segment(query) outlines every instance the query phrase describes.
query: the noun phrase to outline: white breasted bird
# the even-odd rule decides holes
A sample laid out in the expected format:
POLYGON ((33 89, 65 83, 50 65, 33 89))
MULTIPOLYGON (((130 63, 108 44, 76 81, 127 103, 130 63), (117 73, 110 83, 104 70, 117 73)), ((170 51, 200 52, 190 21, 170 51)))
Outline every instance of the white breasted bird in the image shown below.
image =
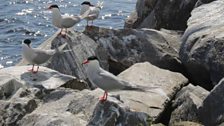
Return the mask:
POLYGON ((62 44, 62 45, 55 49, 49 50, 45 50, 34 48, 31 47, 31 40, 27 39, 25 39, 22 44, 22 55, 24 59, 28 62, 33 65, 32 69, 28 71, 31 71, 33 73, 37 73, 39 68, 39 65, 44 63, 48 61, 54 54, 62 52, 66 52, 63 50, 64 48, 67 44, 67 43, 62 44), (35 64, 38 65, 37 69, 35 72, 34 67, 35 64))
POLYGON ((88 16, 85 17, 85 18, 87 21, 87 27, 88 25, 88 21, 92 21, 92 25, 93 24, 93 20, 97 19, 103 6, 102 7, 103 3, 104 2, 97 2, 99 3, 95 6, 93 5, 88 1, 84 1, 81 5, 80 15, 84 14, 86 11, 90 11, 88 15, 88 16))
POLYGON ((59 34, 61 34, 63 29, 65 29, 67 32, 67 28, 71 28, 72 27, 76 24, 78 23, 83 19, 88 16, 89 12, 90 11, 87 11, 81 15, 75 16, 62 16, 59 8, 58 5, 52 4, 54 5, 49 6, 49 8, 48 9, 52 11, 52 21, 53 25, 59 28, 61 28, 61 30, 59 34))
MULTIPOLYGON (((87 64, 87 68, 86 70, 87 76, 90 82, 100 88, 104 90, 105 91, 103 96, 101 98, 100 96, 100 101, 106 101, 107 99, 108 93, 109 91, 120 90, 131 90, 144 91, 148 91, 146 90, 154 88, 152 87, 145 87, 138 85, 131 85, 127 82, 123 80, 122 80, 111 73, 101 68, 97 57, 95 56, 90 56, 92 57, 88 57, 88 59, 83 62, 83 64, 87 64)), ((155 93, 154 91, 153 93, 155 93)))

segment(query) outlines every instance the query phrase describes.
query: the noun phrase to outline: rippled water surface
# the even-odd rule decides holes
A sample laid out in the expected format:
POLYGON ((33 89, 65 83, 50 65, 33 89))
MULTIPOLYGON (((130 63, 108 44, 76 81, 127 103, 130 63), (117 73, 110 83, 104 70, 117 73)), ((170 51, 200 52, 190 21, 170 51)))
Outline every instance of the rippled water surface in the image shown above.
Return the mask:
MULTIPOLYGON (((45 9, 51 4, 58 4, 60 9, 63 14, 70 14, 74 15, 78 14, 80 9, 80 4, 84 1, 78 0, 26 0, 28 1, 22 0, 0 0, 0 45, 0 68, 11 66, 17 64, 21 59, 21 42, 26 38, 32 39, 33 44, 32 44, 35 48, 57 31, 57 29, 51 23, 51 13, 45 9)), ((122 28, 124 24, 124 20, 134 9, 136 0, 104 0, 104 6, 100 14, 99 19, 95 20, 93 25, 110 28, 122 28)), ((86 21, 82 21, 73 28, 79 30, 83 29, 86 24, 86 21)), ((91 0, 90 3, 96 4, 98 0, 91 0)))

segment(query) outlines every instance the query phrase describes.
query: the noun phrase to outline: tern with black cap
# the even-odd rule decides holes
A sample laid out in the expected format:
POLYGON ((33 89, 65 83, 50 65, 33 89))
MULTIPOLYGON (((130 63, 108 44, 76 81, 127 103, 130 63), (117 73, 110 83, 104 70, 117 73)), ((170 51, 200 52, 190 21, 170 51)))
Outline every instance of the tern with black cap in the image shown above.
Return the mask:
POLYGON ((89 1, 84 1, 81 5, 80 15, 81 15, 87 12, 88 10, 89 12, 88 16, 85 17, 85 18, 87 22, 87 27, 88 25, 88 21, 92 21, 92 25, 93 24, 93 20, 97 19, 99 15, 101 10, 103 7, 103 2, 99 2, 98 0, 98 4, 96 6, 92 5, 89 1))
POLYGON ((62 16, 59 8, 58 5, 54 4, 48 7, 48 9, 52 11, 52 21, 53 25, 59 28, 61 28, 61 30, 59 34, 61 34, 63 29, 65 29, 67 32, 67 28, 71 28, 72 27, 76 24, 78 23, 87 16, 88 16, 89 12, 90 11, 87 11, 81 15, 75 16, 62 16))
MULTIPOLYGON (((109 91, 122 90, 129 90, 144 91, 142 92, 147 91, 150 89, 156 88, 158 87, 146 87, 138 85, 132 85, 127 82, 123 80, 122 80, 111 73, 101 68, 97 57, 95 56, 90 56, 92 57, 88 57, 88 59, 83 62, 83 64, 87 64, 87 68, 86 70, 87 76, 90 82, 100 88, 104 90, 105 91, 103 96, 101 98, 100 96, 100 101, 106 101, 107 99, 108 93, 109 91)), ((155 93, 154 91, 153 93, 155 93)))
MULTIPOLYGON (((29 63, 33 65, 32 69, 28 71, 34 72, 32 73, 37 73, 39 68, 39 65, 44 63, 48 61, 54 54, 62 52, 65 52, 64 47, 68 44, 66 43, 62 44, 62 45, 55 49, 47 50, 40 49, 36 48, 32 48, 31 45, 31 40, 29 39, 25 39, 22 44, 22 55, 25 60, 29 63), (35 72, 34 67, 35 64, 38 65, 37 69, 35 72)), ((67 49, 66 51, 68 51, 67 49)))

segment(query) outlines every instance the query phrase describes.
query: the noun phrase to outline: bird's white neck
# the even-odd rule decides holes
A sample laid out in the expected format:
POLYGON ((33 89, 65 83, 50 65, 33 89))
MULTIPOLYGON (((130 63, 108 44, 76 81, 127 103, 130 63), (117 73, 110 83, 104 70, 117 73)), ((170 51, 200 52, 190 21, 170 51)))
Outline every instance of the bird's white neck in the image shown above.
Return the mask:
POLYGON ((55 26, 60 28, 61 26, 61 21, 62 17, 59 9, 55 8, 53 8, 52 11, 52 22, 55 26))
POLYGON ((96 60, 92 61, 91 60, 88 64, 87 71, 91 72, 90 73, 94 72, 95 74, 95 72, 100 70, 100 66, 98 61, 96 60))

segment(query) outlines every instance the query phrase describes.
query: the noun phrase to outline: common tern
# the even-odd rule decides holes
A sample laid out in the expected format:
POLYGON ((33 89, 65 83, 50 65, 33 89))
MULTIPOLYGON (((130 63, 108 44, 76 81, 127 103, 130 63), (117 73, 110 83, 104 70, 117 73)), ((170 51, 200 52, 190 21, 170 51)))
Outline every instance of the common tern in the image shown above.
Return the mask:
POLYGON ((101 98, 100 96, 100 101, 107 101, 108 91, 123 90, 131 90, 144 91, 148 91, 146 90, 153 88, 147 87, 146 87, 138 85, 132 85, 127 82, 123 80, 122 80, 111 73, 101 68, 99 64, 98 58, 95 56, 90 56, 92 57, 87 57, 89 58, 82 63, 83 64, 87 64, 87 68, 86 70, 87 76, 90 82, 100 88, 104 90, 104 94, 101 98))
POLYGON ((92 21, 92 25, 93 24, 93 20, 97 19, 100 13, 100 9, 101 10, 103 6, 102 7, 103 3, 104 2, 97 2, 99 3, 95 6, 93 5, 88 1, 84 1, 81 5, 80 15, 84 14, 85 12, 89 11, 88 17, 87 15, 85 18, 87 21, 87 27, 88 25, 88 21, 92 21))
POLYGON ((31 47, 31 40, 27 39, 25 39, 22 44, 22 54, 23 58, 31 64, 33 65, 32 69, 28 71, 34 72, 32 73, 37 73, 39 68, 39 65, 44 63, 50 59, 54 54, 62 52, 66 52, 63 50, 64 48, 67 44, 67 43, 62 44, 62 45, 55 49, 49 50, 45 50, 34 48, 31 47), (36 72, 34 69, 34 65, 37 64, 38 66, 36 72))
POLYGON ((61 28, 61 30, 59 34, 61 34, 63 29, 65 29, 67 32, 67 28, 71 28, 72 27, 76 24, 78 23, 83 19, 88 16, 90 11, 87 11, 81 15, 75 16, 62 16, 59 8, 58 5, 52 4, 54 5, 49 6, 48 9, 52 11, 52 21, 53 25, 59 28, 61 28))

